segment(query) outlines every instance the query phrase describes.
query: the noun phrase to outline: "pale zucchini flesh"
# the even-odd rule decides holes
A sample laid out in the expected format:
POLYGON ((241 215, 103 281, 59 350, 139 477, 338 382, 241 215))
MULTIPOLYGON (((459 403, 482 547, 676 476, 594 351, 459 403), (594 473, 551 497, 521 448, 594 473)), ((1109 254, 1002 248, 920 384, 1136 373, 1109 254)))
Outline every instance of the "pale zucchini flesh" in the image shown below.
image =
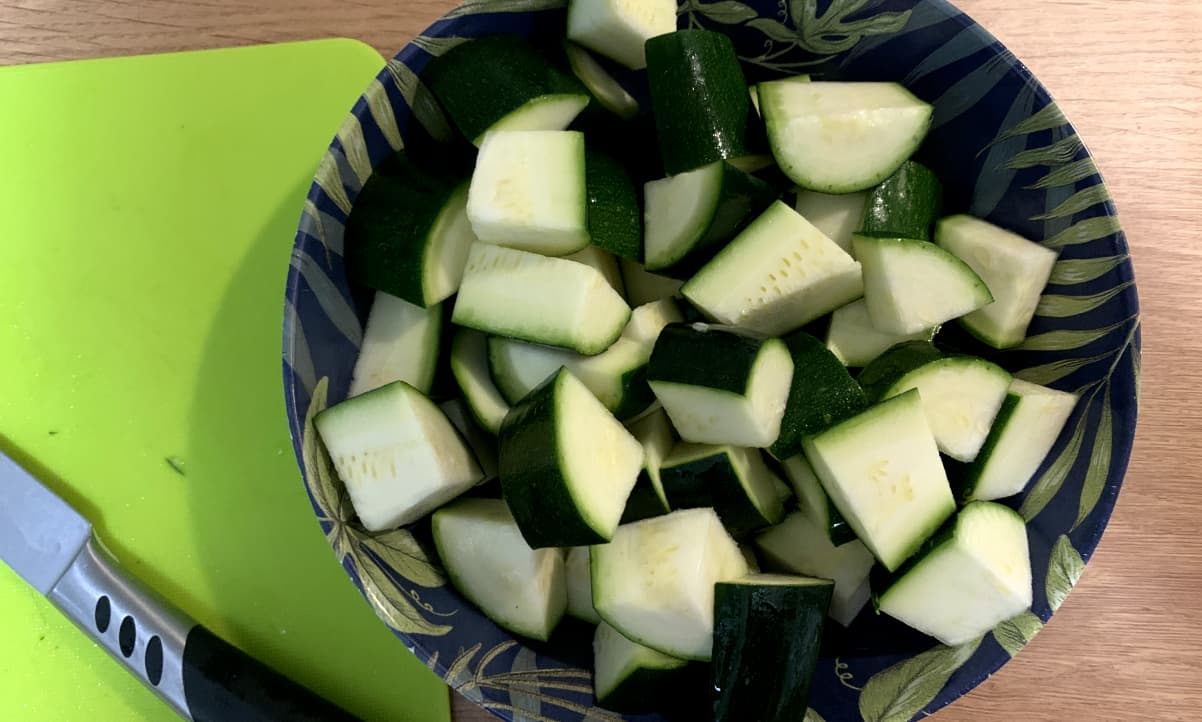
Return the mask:
POLYGON ((396 381, 403 381, 424 393, 430 393, 438 363, 443 311, 441 304, 426 309, 381 291, 377 291, 366 325, 348 396, 353 397, 396 381))
POLYGON ((929 341, 933 339, 940 326, 909 334, 893 334, 880 331, 872 324, 867 302, 861 299, 837 310, 832 314, 827 337, 827 346, 846 367, 864 368, 893 346, 909 341, 929 341))
POLYGON ((634 70, 646 68, 645 42, 650 38, 672 32, 676 29, 676 4, 674 0, 573 0, 569 3, 567 32, 568 38, 634 70))

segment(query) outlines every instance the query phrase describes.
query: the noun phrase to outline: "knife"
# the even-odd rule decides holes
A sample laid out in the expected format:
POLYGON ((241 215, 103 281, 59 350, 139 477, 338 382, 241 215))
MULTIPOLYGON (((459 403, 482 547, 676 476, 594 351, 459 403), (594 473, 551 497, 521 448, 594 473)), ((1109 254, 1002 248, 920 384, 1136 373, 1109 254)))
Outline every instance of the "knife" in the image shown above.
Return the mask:
POLYGON ((0 452, 0 558, 186 719, 198 722, 234 721, 263 722, 279 720, 321 722, 355 720, 353 716, 224 641, 123 572, 93 533, 91 523, 6 455, 0 452))

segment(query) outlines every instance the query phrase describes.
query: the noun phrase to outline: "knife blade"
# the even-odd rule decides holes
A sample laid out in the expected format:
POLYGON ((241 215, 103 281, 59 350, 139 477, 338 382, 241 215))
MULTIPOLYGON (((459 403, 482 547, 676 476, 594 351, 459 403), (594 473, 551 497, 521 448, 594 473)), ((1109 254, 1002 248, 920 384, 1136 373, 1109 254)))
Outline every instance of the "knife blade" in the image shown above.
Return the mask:
POLYGON ((185 719, 206 722, 221 720, 340 722, 357 718, 224 641, 121 570, 120 566, 95 536, 90 522, 12 459, 0 451, 0 559, 51 602, 185 719))

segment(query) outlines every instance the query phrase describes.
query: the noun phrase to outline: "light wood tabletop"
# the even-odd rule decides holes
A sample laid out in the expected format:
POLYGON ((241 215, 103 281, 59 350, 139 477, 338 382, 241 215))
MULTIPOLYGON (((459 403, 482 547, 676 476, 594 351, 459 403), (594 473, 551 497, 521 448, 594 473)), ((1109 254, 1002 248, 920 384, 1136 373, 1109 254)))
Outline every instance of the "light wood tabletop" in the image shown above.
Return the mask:
MULTIPOLYGON (((959 0, 959 4, 1010 47, 1050 89, 1091 148, 1117 202, 1132 249, 1144 313, 1143 405, 1134 455, 1113 521, 1078 587, 1050 624, 1014 662, 938 716, 941 720, 1202 719, 1202 409, 1202 340, 1202 194, 1202 3, 1186 0, 959 0)), ((339 36, 362 39, 389 56, 455 4, 455 0, 17 0, 0 0, 0 64, 28 63, 339 36)), ((455 722, 492 719, 457 699, 455 722)))

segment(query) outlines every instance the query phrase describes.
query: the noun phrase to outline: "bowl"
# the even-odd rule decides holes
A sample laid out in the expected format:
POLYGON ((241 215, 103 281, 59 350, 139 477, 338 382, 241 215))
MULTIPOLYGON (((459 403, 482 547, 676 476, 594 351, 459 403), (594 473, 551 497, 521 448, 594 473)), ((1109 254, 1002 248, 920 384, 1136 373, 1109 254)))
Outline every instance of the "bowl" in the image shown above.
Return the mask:
MULTIPOLYGON (((1116 500, 1130 454, 1136 421, 1140 359, 1140 317, 1128 249, 1107 189, 1082 141, 1040 83, 1005 47, 967 16, 943 0, 829 0, 825 9, 815 0, 762 0, 710 2, 683 0, 679 25, 727 32, 755 78, 806 72, 830 79, 899 81, 935 106, 933 131, 919 154, 945 181, 947 212, 970 212, 1062 252, 1024 346, 992 357, 1022 378, 1080 394, 1080 403, 1028 491, 1009 502, 1027 519, 1034 580, 1033 608, 966 646, 948 648, 866 609, 847 631, 830 634, 815 677, 811 717, 831 719, 902 720, 931 713, 965 694, 1021 651, 1064 601, 1100 540, 1116 500)), ((374 610, 407 647, 453 688, 501 718, 525 720, 616 720, 624 717, 594 707, 587 634, 567 629, 548 644, 525 643, 493 624, 449 587, 421 524, 375 536, 362 530, 312 427, 313 414, 346 396, 371 294, 348 283, 342 258, 344 222, 366 177, 416 130, 432 106, 418 77, 428 62, 463 39, 501 32, 543 36, 563 32, 565 0, 473 0, 446 15, 403 49, 368 87, 322 158, 299 225, 287 283, 283 343, 284 385, 293 443, 315 514, 342 566, 374 610)))

